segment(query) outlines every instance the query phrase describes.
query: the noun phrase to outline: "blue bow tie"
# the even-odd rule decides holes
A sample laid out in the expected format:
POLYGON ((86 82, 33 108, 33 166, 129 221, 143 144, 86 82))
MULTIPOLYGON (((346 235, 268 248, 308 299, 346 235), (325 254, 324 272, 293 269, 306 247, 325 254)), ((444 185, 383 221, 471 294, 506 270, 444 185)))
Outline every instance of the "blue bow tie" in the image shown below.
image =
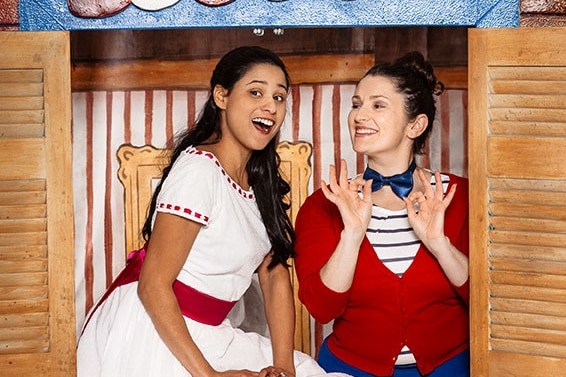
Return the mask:
POLYGON ((395 194, 401 198, 407 197, 413 187, 413 173, 416 167, 415 159, 413 160, 408 169, 408 170, 403 173, 398 174, 388 177, 384 177, 379 173, 372 169, 367 167, 363 175, 363 179, 366 180, 373 179, 372 186, 372 191, 376 191, 380 189, 385 185, 390 185, 395 194))

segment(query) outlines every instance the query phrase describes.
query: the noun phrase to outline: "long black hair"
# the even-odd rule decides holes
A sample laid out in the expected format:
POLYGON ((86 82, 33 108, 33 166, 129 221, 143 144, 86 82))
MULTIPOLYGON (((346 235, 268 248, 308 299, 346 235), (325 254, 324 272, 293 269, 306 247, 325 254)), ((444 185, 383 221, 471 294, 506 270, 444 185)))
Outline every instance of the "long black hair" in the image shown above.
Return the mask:
POLYGON ((410 120, 414 119, 418 114, 425 114, 428 118, 428 125, 424 132, 415 139, 413 149, 413 153, 422 155, 426 140, 432 129, 436 111, 435 102, 435 96, 439 96, 444 90, 444 84, 436 78, 432 66, 424 57, 420 52, 410 52, 399 58, 392 63, 381 63, 374 66, 367 71, 364 77, 371 76, 380 76, 387 77, 393 80, 398 91, 403 94, 405 101, 405 112, 410 120))
MULTIPOLYGON (((213 98, 213 90, 217 84, 230 92, 236 83, 255 65, 267 63, 279 67, 283 72, 285 76, 287 87, 290 87, 290 78, 286 67, 280 58, 270 50, 255 46, 245 46, 232 50, 222 57, 215 67, 210 82, 210 90, 208 99, 204 105, 193 127, 176 136, 175 144, 169 165, 164 168, 161 180, 153 195, 148 215, 141 231, 146 242, 150 238, 152 230, 152 220, 156 207, 157 198, 164 182, 169 174, 173 164, 184 150, 191 146, 213 144, 221 140, 220 110, 216 105, 213 98)), ((279 170, 280 158, 276 150, 279 139, 279 133, 268 144, 263 150, 253 151, 246 167, 249 183, 253 188, 257 204, 267 231, 268 236, 272 246, 273 258, 269 266, 271 268, 279 264, 287 265, 287 259, 294 256, 294 244, 295 236, 291 221, 286 212, 291 205, 284 198, 290 190, 290 186, 281 176, 279 170)))

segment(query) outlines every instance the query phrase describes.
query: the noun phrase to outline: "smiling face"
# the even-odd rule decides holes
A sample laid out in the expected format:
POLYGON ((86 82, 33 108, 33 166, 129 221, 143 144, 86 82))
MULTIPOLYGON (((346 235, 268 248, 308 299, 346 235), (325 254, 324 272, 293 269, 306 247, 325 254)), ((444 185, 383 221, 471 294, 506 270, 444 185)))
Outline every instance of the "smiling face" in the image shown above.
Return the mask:
POLYGON ((358 84, 352 99, 352 106, 348 118, 349 130, 354 151, 368 155, 369 160, 378 159, 383 162, 390 163, 394 161, 400 161, 404 165, 409 163, 412 158, 413 139, 421 133, 422 120, 419 116, 414 120, 409 120, 405 112, 405 106, 403 94, 399 93, 391 79, 381 76, 366 76, 358 84))
POLYGON ((286 105, 288 89, 284 72, 277 66, 265 63, 261 63, 251 67, 233 87, 229 92, 224 88, 218 85, 214 88, 214 99, 217 106, 223 110, 221 118, 222 136, 223 141, 231 140, 250 150, 262 150, 278 132, 286 115, 286 105))

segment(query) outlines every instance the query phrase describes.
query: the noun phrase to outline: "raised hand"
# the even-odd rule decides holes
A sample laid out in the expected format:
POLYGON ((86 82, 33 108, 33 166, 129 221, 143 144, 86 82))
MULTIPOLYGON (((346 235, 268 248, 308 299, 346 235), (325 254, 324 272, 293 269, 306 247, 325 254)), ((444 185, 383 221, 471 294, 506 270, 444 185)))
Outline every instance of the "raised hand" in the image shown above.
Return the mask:
POLYGON ((446 210, 453 198, 456 190, 456 185, 453 185, 448 193, 444 195, 440 173, 436 171, 435 176, 436 188, 434 189, 423 171, 419 170, 417 173, 420 181, 424 187, 424 191, 414 191, 406 198, 404 198, 407 208, 409 221, 415 233, 430 251, 438 258, 437 251, 442 250, 446 245, 447 240, 444 234, 444 220, 446 210))
POLYGON ((444 233, 445 213, 455 194, 456 190, 456 185, 452 186, 448 193, 444 196, 440 172, 435 172, 436 190, 432 186, 422 170, 418 170, 418 176, 425 190, 411 193, 408 198, 404 198, 407 208, 409 221, 415 233, 434 257, 436 258, 447 277, 456 286, 460 286, 468 280, 468 258, 453 246, 448 238, 444 233))
POLYGON ((321 188, 326 198, 332 202, 338 207, 344 224, 345 230, 360 230, 365 233, 371 217, 372 200, 371 199, 371 180, 366 181, 359 175, 352 179, 348 179, 348 175, 347 164, 343 158, 341 161, 339 177, 337 179, 336 168, 334 165, 330 165, 329 176, 329 184, 323 181, 321 188))

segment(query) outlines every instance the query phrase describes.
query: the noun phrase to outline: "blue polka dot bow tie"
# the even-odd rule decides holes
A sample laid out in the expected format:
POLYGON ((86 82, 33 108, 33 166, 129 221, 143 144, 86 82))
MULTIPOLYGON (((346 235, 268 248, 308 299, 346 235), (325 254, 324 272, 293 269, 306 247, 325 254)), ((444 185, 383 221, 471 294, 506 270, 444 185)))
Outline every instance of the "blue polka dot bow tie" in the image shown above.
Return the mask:
POLYGON ((382 176, 382 175, 368 166, 364 172, 363 177, 364 180, 373 179, 372 186, 372 191, 376 191, 380 189, 385 185, 390 185, 395 194, 401 198, 407 197, 413 187, 413 173, 416 167, 415 161, 413 160, 408 169, 408 170, 402 173, 387 177, 382 176))

